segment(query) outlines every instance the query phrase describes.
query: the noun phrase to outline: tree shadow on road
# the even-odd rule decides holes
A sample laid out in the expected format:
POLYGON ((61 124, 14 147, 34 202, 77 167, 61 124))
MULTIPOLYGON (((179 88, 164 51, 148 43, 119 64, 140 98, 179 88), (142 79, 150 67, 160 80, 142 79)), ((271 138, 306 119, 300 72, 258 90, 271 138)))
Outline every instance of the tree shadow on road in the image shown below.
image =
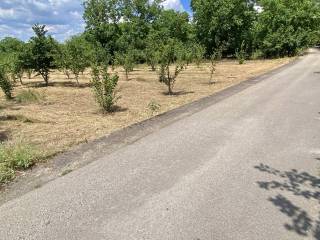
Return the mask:
MULTIPOLYGON (((312 175, 306 172, 300 172, 295 169, 288 171, 281 171, 264 164, 253 167, 258 170, 275 176, 281 180, 279 181, 274 180, 272 181, 258 181, 257 183, 259 187, 265 190, 275 190, 286 193, 290 193, 296 196, 299 196, 320 206, 320 178, 312 175)), ((317 219, 314 219, 307 211, 296 205, 285 196, 279 192, 277 195, 268 199, 276 207, 284 214, 290 218, 291 223, 286 223, 284 226, 287 230, 292 231, 301 236, 313 236, 315 239, 320 240, 320 213, 317 219)))

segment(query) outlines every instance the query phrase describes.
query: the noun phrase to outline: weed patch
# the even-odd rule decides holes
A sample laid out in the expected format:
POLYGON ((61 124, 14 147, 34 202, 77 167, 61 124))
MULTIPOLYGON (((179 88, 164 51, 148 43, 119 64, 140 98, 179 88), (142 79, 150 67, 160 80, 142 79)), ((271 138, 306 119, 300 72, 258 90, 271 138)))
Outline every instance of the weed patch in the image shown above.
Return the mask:
POLYGON ((29 90, 23 90, 18 93, 15 99, 19 103, 35 103, 40 102, 44 100, 44 96, 37 92, 33 90, 27 89, 29 90))
POLYGON ((37 162, 40 158, 39 152, 35 150, 35 148, 29 145, 24 144, 20 143, 16 144, 10 143, 2 143, 0 146, 0 184, 6 183, 11 180, 15 177, 15 170, 24 170, 29 168, 37 162))

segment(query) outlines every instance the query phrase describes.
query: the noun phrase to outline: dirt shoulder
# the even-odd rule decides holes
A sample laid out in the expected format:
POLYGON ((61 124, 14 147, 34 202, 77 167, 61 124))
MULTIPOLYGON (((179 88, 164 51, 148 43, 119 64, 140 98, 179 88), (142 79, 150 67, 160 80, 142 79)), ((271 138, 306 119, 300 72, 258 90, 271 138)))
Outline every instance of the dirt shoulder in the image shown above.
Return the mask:
MULTIPOLYGON (((107 115, 102 115, 94 101, 92 91, 88 85, 90 76, 87 72, 81 79, 81 87, 76 87, 74 80, 67 80, 63 74, 58 72, 53 73, 51 79, 52 86, 45 88, 31 88, 43 95, 45 99, 43 102, 31 104, 6 103, 1 95, 0 106, 2 106, 1 115, 18 115, 33 120, 24 122, 17 120, 1 121, 1 131, 5 132, 10 142, 23 141, 36 146, 43 151, 46 156, 54 155, 60 152, 65 152, 44 163, 39 164, 29 171, 20 173, 16 180, 5 189, 0 195, 0 205, 13 198, 19 196, 52 180, 91 162, 102 156, 133 142, 146 135, 178 119, 203 108, 212 103, 246 87, 256 82, 244 81, 271 71, 292 61, 293 59, 284 59, 249 61, 241 65, 234 61, 223 61, 218 64, 214 78, 218 83, 209 86, 209 69, 206 63, 199 68, 191 66, 179 76, 175 89, 176 94, 172 96, 165 95, 166 88, 158 82, 156 73, 152 72, 145 66, 140 66, 131 73, 129 82, 125 80, 122 70, 118 69, 121 76, 119 87, 121 98, 118 103, 119 108, 117 112, 107 115), (149 106, 151 101, 160 105, 160 110, 153 113, 149 106), (155 115, 160 115, 145 122, 143 121, 155 115), (195 102, 189 106, 185 104, 195 102)), ((17 88, 16 92, 42 81, 38 78, 30 80, 24 79, 25 85, 17 88)))

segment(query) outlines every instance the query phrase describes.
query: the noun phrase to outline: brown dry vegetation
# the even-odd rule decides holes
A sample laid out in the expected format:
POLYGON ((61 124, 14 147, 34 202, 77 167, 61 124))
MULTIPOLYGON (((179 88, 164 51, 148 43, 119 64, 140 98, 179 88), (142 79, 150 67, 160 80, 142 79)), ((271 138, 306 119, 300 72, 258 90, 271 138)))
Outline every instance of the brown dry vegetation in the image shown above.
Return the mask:
POLYGON ((142 65, 138 67, 130 74, 129 81, 125 80, 124 71, 117 69, 121 77, 119 83, 119 94, 121 98, 118 102, 118 111, 111 114, 102 115, 95 101, 89 84, 90 76, 89 71, 80 77, 81 88, 77 87, 74 79, 69 80, 60 72, 53 72, 50 77, 51 87, 31 87, 43 82, 39 77, 29 80, 24 78, 25 85, 16 87, 15 95, 23 89, 29 87, 45 96, 45 100, 39 103, 25 104, 20 104, 16 102, 6 102, 3 95, 0 95, 0 134, 4 138, 6 134, 10 142, 25 142, 36 145, 40 149, 48 156, 63 151, 76 144, 98 138, 116 130, 151 117, 152 113, 148 106, 151 100, 161 104, 160 113, 164 112, 209 95, 254 76, 264 73, 289 62, 292 59, 284 58, 285 59, 247 61, 245 65, 240 65, 235 61, 227 60, 219 63, 214 78, 217 83, 209 86, 209 64, 204 64, 199 68, 193 65, 179 75, 174 91, 178 94, 171 96, 166 95, 166 86, 158 83, 158 76, 147 67, 142 65), (8 118, 4 116, 20 116, 17 118, 8 118))

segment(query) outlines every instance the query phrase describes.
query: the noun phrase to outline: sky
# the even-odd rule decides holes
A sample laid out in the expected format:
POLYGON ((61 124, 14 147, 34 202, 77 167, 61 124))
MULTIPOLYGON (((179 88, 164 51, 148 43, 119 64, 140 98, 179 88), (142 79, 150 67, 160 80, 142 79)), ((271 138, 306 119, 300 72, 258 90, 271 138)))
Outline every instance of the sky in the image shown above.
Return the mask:
MULTIPOLYGON (((29 39, 33 34, 31 27, 37 23, 46 25, 48 30, 51 35, 60 41, 63 41, 71 36, 83 31, 85 26, 82 16, 83 11, 82 0, 0 0, 0 39, 9 36, 18 38, 25 41, 29 39)), ((166 0, 163 4, 165 8, 169 9, 170 8, 182 11, 190 11, 190 0, 166 0)))

